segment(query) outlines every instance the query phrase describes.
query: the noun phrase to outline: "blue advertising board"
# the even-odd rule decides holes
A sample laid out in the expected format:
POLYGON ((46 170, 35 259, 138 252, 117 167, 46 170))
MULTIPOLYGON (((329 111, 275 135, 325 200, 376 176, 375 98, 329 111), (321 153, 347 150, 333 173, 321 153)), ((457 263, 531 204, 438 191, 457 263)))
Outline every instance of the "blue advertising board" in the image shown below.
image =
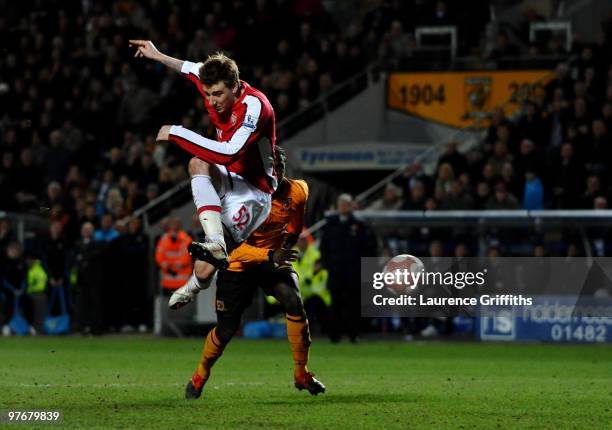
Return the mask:
POLYGON ((476 338, 483 341, 534 341, 557 342, 586 343, 601 343, 612 342, 612 298, 580 298, 577 303, 576 297, 560 296, 534 296, 533 306, 517 307, 496 307, 482 310, 482 317, 476 319, 476 338))

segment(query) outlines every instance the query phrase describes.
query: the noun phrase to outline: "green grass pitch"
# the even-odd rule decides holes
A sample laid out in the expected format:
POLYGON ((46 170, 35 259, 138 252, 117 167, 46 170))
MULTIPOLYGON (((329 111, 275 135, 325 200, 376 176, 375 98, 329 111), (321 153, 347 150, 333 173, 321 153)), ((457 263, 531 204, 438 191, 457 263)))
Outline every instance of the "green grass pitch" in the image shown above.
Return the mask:
MULTIPOLYGON (((334 345, 325 340, 315 340, 311 352, 311 368, 327 386, 327 394, 313 397, 292 387, 292 362, 288 344, 283 341, 253 341, 234 339, 215 367, 201 399, 189 402, 183 399, 184 387, 199 357, 202 341, 197 339, 161 339, 150 337, 111 337, 95 339, 75 337, 59 338, 13 338, 0 340, 0 410, 60 409, 65 414, 62 423, 57 425, 40 424, 37 428, 241 429, 250 428, 331 429, 354 428, 459 428, 508 429, 612 428, 612 346, 454 343, 410 343, 379 341, 334 345)), ((13 424, 10 428, 33 428, 23 424, 13 424)))

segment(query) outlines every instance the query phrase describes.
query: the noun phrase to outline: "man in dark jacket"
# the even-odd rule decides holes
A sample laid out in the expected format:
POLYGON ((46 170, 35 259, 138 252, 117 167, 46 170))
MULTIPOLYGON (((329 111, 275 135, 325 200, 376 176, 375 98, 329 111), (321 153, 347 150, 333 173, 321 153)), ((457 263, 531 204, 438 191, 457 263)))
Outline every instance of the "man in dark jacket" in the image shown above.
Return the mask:
POLYGON ((81 235, 74 247, 71 264, 77 268, 77 307, 76 311, 77 317, 77 327, 85 334, 101 334, 105 331, 104 316, 104 289, 105 285, 103 279, 105 268, 103 261, 103 244, 94 240, 94 225, 86 221, 81 227, 81 235))
POLYGON ((370 227, 354 217, 352 208, 353 200, 349 194, 341 194, 337 202, 337 214, 328 217, 327 222, 324 228, 320 248, 323 265, 329 272, 328 287, 332 296, 330 338, 334 342, 338 342, 343 334, 348 334, 352 343, 358 340, 360 320, 360 289, 361 257, 375 256, 377 245, 375 237, 370 227))
POLYGON ((148 309, 152 309, 151 298, 148 289, 149 284, 147 280, 148 276, 148 238, 142 233, 142 221, 135 217, 129 220, 126 233, 119 237, 116 242, 116 247, 119 258, 115 261, 118 272, 122 274, 119 278, 115 289, 117 297, 122 297, 120 308, 120 318, 122 331, 129 331, 133 328, 138 327, 140 331, 145 331, 150 318, 148 309))

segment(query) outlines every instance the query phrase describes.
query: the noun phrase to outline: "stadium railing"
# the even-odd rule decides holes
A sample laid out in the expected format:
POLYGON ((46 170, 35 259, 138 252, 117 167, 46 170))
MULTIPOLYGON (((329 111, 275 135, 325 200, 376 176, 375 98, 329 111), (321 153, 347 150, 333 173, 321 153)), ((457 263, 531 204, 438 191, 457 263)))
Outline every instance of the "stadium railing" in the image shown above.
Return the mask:
MULTIPOLYGON (((586 257, 592 257, 595 249, 593 238, 598 237, 609 227, 612 216, 612 210, 480 210, 436 211, 384 211, 363 210, 355 212, 355 216, 369 223, 381 240, 390 237, 401 240, 410 240, 409 229, 427 227, 433 233, 437 228, 449 232, 455 228, 464 232, 456 235, 462 239, 453 239, 452 235, 444 235, 451 242, 465 241, 467 231, 470 240, 478 243, 479 253, 485 253, 491 241, 498 241, 503 238, 509 242, 500 244, 508 248, 530 252, 534 244, 533 237, 553 237, 548 242, 558 244, 548 248, 558 248, 559 243, 567 241, 567 237, 580 244, 586 257), (515 233, 504 235, 503 231, 515 233)), ((597 250, 599 254, 608 254, 612 249, 608 249, 604 248, 597 250)), ((556 249, 558 254, 566 249, 556 249)), ((545 239, 536 241, 546 243, 545 239)))
POLYGON ((565 48, 568 53, 571 49, 572 41, 572 26, 571 22, 567 21, 549 21, 547 22, 536 22, 530 23, 529 34, 529 39, 531 43, 535 43, 537 39, 537 34, 543 32, 563 32, 565 35, 565 48))
POLYGON ((17 242, 23 245, 32 239, 43 237, 48 232, 49 226, 49 222, 47 218, 40 216, 44 213, 47 212, 48 208, 40 208, 41 214, 37 214, 19 213, 7 211, 0 211, 0 219, 8 219, 11 225, 11 229, 15 233, 17 242))
POLYGON ((456 57, 458 48, 457 27, 455 26, 419 26, 415 28, 415 36, 418 48, 419 47, 429 46, 423 42, 423 36, 449 36, 450 40, 448 46, 441 46, 450 52, 451 57, 456 57))

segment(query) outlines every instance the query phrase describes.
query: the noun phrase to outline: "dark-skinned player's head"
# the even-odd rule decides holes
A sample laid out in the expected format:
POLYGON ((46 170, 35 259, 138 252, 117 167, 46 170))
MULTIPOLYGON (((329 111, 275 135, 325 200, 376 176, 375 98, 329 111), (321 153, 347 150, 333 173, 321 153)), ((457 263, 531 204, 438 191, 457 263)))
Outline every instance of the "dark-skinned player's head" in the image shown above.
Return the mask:
POLYGON ((286 169, 286 154, 283 148, 278 145, 275 145, 274 166, 275 171, 277 175, 279 182, 284 178, 286 169))
POLYGON ((203 86, 206 98, 210 105, 219 113, 224 113, 229 111, 237 99, 240 95, 240 84, 238 67, 235 61, 221 53, 217 53, 208 57, 200 69, 200 80, 203 86))

